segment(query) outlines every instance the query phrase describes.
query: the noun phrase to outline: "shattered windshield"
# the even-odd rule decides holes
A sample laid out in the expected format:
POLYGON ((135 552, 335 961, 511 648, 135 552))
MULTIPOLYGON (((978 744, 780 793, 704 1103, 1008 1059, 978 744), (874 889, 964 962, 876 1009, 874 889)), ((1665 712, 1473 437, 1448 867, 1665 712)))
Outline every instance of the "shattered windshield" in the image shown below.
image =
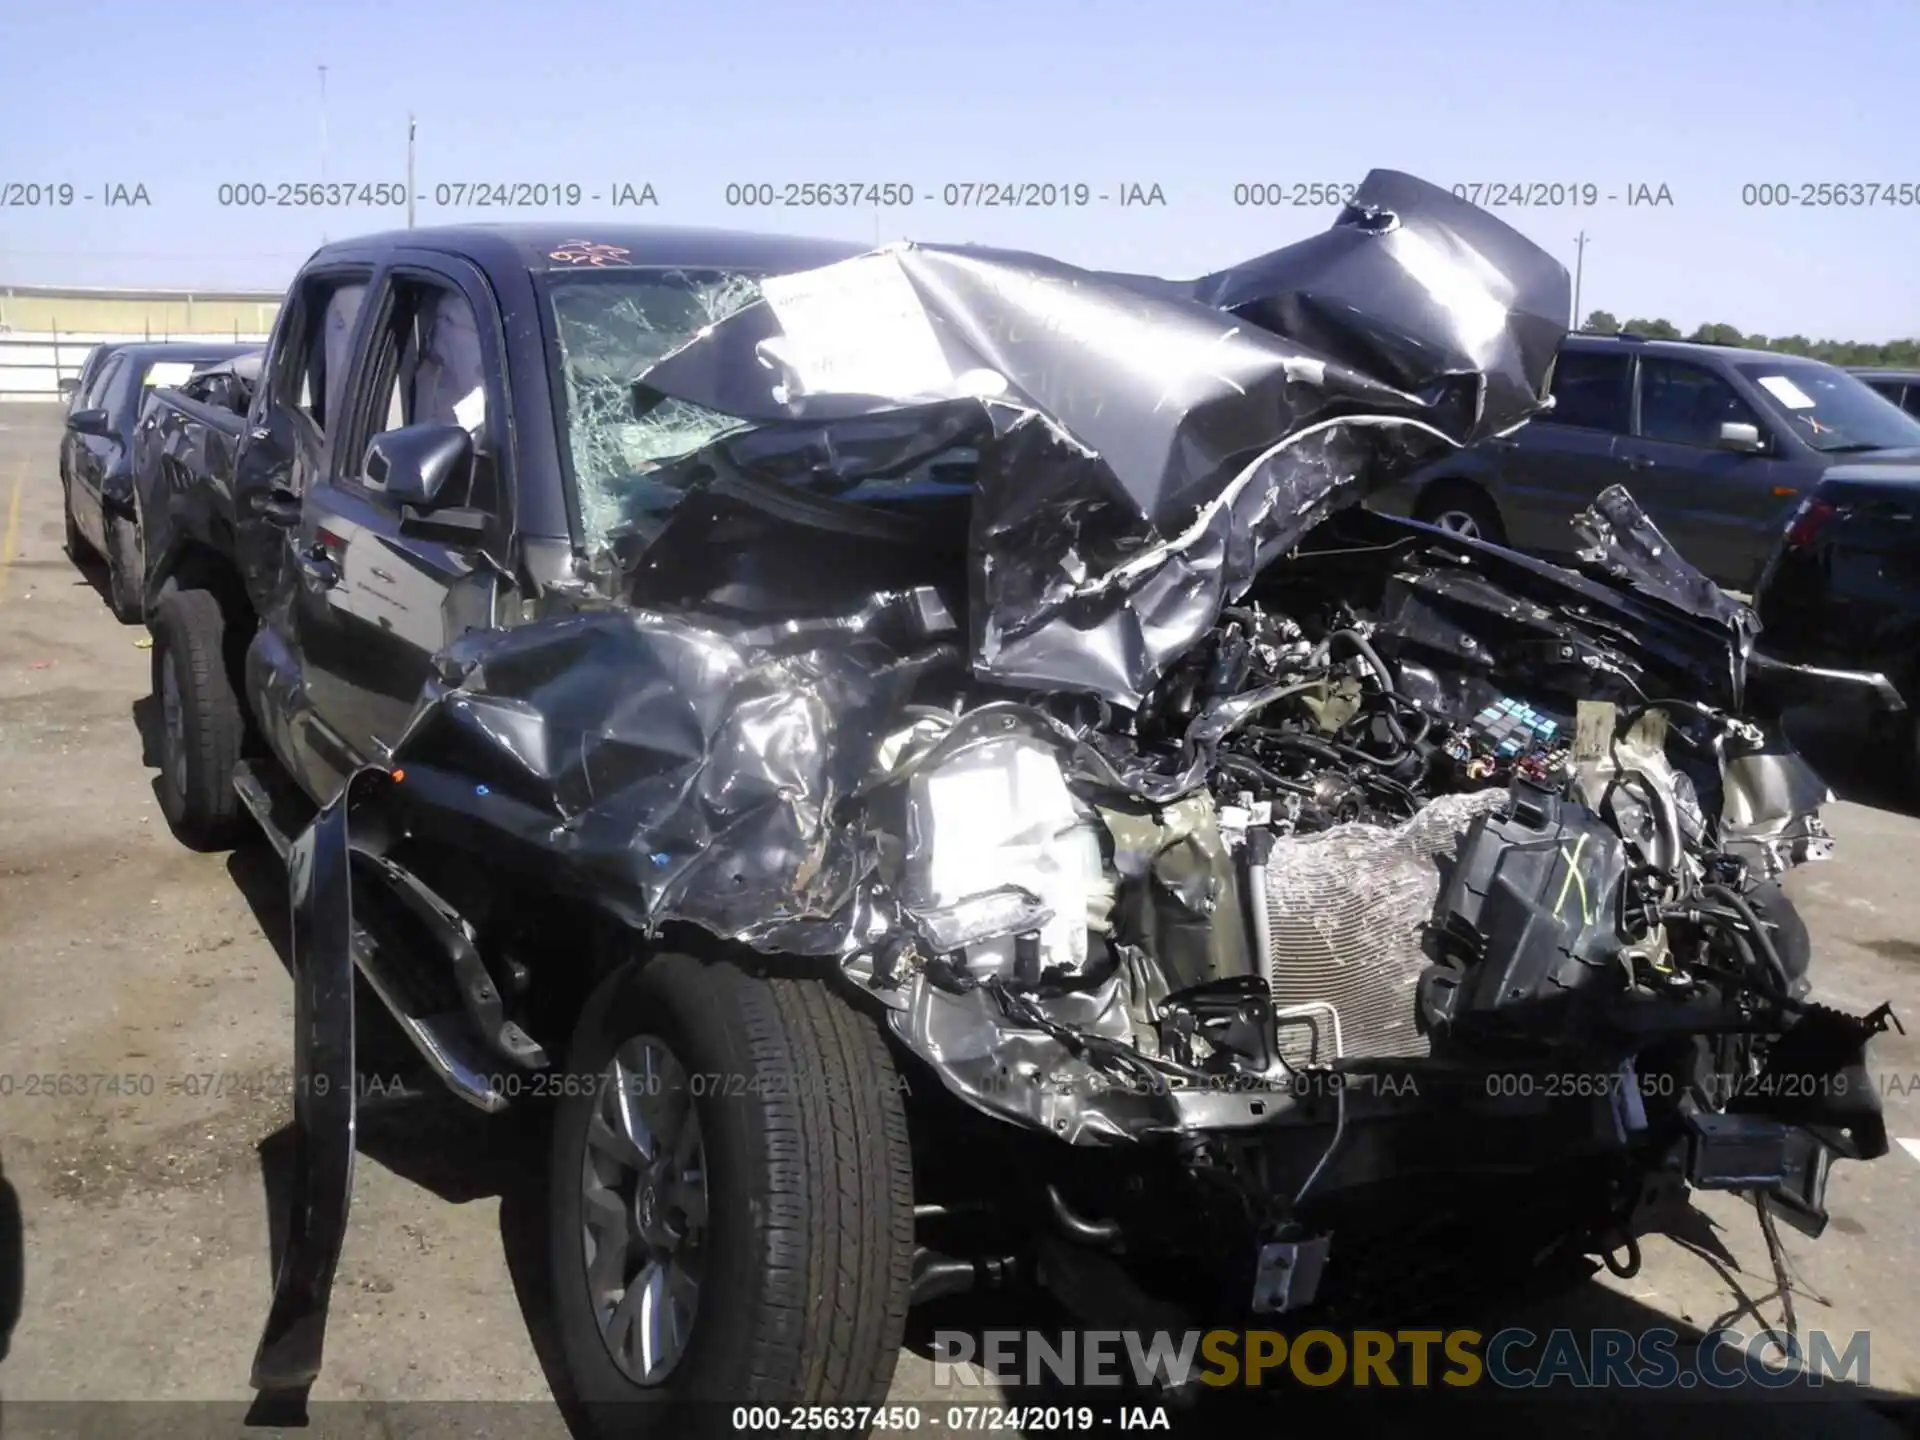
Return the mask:
POLYGON ((678 496, 651 478, 662 463, 697 450, 742 422, 724 414, 671 397, 637 415, 631 385, 636 376, 711 325, 759 298, 758 278, 743 273, 693 270, 655 270, 566 276, 548 285, 565 410, 563 426, 580 506, 583 537, 589 554, 603 549, 616 533, 664 515, 678 496))

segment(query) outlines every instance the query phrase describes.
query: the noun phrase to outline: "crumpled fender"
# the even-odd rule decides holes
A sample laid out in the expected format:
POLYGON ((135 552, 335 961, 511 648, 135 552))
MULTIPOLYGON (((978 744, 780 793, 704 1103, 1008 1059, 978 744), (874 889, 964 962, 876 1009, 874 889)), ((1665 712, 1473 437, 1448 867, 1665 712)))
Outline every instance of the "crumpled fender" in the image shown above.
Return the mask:
POLYGON ((288 859, 295 996, 293 1158, 287 1226, 269 1316, 253 1362, 251 1385, 262 1391, 301 1390, 319 1374, 332 1283, 343 1244, 351 1198, 356 1141, 353 923, 350 882, 349 814, 371 792, 392 782, 383 770, 365 770, 354 776, 340 794, 293 843, 288 859))

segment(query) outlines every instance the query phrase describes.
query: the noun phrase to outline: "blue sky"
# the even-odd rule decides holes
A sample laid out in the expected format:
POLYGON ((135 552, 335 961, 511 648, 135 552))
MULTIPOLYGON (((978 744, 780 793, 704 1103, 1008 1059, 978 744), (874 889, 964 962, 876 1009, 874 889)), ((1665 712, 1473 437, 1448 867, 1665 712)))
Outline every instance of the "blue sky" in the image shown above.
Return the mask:
MULTIPOLYGON (((1235 205, 1236 183, 1352 183, 1377 165, 1447 183, 1595 185, 1595 206, 1502 209, 1501 215, 1573 266, 1575 233, 1589 234, 1581 308, 1861 341, 1920 334, 1920 155, 1906 110, 1920 47, 1920 8, 1908 0, 1447 3, 1269 0, 1012 0, 886 5, 874 0, 704 0, 698 4, 547 6, 484 0, 247 0, 238 6, 22 1, 0 13, 0 184, 66 183, 97 198, 64 208, 0 207, 0 283, 278 287, 321 239, 404 223, 404 209, 310 210, 221 206, 222 183, 320 181, 323 161, 319 65, 327 65, 325 177, 332 182, 404 182, 407 113, 418 114, 417 224, 497 215, 435 205, 436 187, 464 182, 577 183, 587 195, 650 182, 660 204, 619 218, 869 238, 973 241, 1036 249, 1088 266, 1193 275, 1323 229, 1332 209, 1235 205), (1009 181, 1161 186, 1165 207, 969 209, 939 203, 946 183, 1009 181), (742 209, 725 203, 728 182, 906 182, 922 197, 907 209, 742 209), (1743 205, 1743 185, 1907 184, 1908 204, 1846 208, 1743 205), (145 186, 149 205, 107 208, 97 199, 110 185, 145 186), (1672 204, 1628 206, 1628 192, 1667 186, 1672 204)), ((581 223, 616 217, 604 202, 544 212, 581 223)))

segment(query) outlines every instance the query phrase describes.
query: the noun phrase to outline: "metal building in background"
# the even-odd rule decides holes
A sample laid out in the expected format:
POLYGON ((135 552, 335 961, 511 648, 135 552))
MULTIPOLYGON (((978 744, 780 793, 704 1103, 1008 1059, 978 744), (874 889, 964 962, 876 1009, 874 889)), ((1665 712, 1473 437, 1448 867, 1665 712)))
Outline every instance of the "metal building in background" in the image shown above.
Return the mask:
POLYGON ((76 376, 90 348, 107 342, 199 338, 265 343, 282 298, 279 292, 217 290, 119 289, 0 285, 0 402, 60 399, 59 381, 76 376))

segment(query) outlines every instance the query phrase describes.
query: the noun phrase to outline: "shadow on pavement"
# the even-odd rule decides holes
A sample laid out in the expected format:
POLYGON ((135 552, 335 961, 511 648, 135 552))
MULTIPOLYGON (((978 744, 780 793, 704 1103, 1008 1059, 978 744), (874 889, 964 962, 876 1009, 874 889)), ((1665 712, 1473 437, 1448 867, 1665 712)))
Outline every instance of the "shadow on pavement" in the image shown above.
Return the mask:
POLYGON ((1859 726, 1842 722, 1841 718, 1813 711, 1794 711, 1786 718, 1790 739, 1839 799, 1903 815, 1920 816, 1920 788, 1902 769, 1899 758, 1866 741, 1859 726))
POLYGON ((24 1225, 18 1194, 0 1166, 0 1362, 4 1362, 10 1351, 11 1338, 22 1313, 25 1283, 24 1225))
MULTIPOLYGON (((1090 1407, 1100 1431, 1125 1429, 1132 1406, 1150 1421, 1160 1407, 1173 1434, 1337 1434, 1340 1440, 1388 1440, 1445 1422, 1452 1431, 1498 1440, 1531 1440, 1548 1430, 1559 1440, 1610 1440, 1625 1435, 1661 1440, 1742 1440, 1818 1436, 1884 1440, 1920 1432, 1920 1399, 1852 1381, 1771 1374, 1735 1389, 1719 1389, 1700 1359, 1704 1331, 1595 1281, 1549 1295, 1483 1302, 1412 1322, 1408 1329, 1479 1331, 1487 1373, 1472 1386, 1445 1376, 1463 1373, 1435 1343, 1427 1387, 1385 1385, 1303 1384, 1284 1359, 1262 1374, 1259 1387, 1190 1385, 1185 1395, 1169 1396, 1116 1387, 1062 1386, 1038 1363, 1029 1383, 971 1390, 949 1378, 935 1400, 921 1402, 930 1419, 944 1418, 951 1407, 1039 1406, 1037 1421, 1018 1434, 1057 1434, 1062 1408, 1090 1407), (1672 1380, 1664 1386, 1582 1386, 1581 1377, 1603 1367, 1611 1334, 1635 1338, 1613 1342, 1631 1370, 1644 1373, 1643 1353, 1626 1349, 1662 1332, 1671 1337, 1672 1380), (1549 1385, 1525 1382, 1557 1373, 1567 1376, 1549 1385), (1495 1351, 1501 1356, 1503 1384, 1493 1375, 1495 1351), (1494 1339, 1502 1331, 1525 1332, 1502 1344, 1494 1339)), ((955 1331, 972 1337, 975 1355, 984 1355, 990 1331, 1039 1330, 1056 1346, 1063 1328, 1089 1333, 1044 1297, 1007 1295, 938 1301, 913 1313, 908 1348, 934 1362, 951 1353, 955 1331)), ((1334 1353, 1318 1340, 1309 1349, 1308 1376, 1327 1373, 1334 1353)), ((1714 1356, 1714 1374, 1736 1373, 1744 1364, 1737 1353, 1722 1349, 1714 1356)), ((956 1436, 984 1421, 964 1414, 947 1425, 956 1436)), ((1754 1336, 1764 1328, 1749 1316, 1728 1323, 1754 1336)), ((1219 1369, 1196 1351, 1195 1375, 1219 1369)), ((1833 1349, 1844 1356, 1848 1337, 1834 1336, 1833 1349)), ((1119 1367, 1127 1366, 1125 1347, 1115 1343, 1119 1367)), ((1744 1303, 1729 1292, 1728 1312, 1744 1303)))

